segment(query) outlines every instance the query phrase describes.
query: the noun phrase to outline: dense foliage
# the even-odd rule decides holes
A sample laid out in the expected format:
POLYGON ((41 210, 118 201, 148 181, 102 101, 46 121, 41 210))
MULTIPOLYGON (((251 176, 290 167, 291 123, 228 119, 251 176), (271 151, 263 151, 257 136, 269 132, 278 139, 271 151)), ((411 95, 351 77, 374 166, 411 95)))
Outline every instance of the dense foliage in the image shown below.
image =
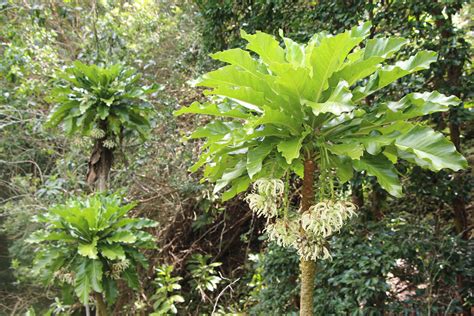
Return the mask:
MULTIPOLYGON (((418 220, 412 215, 403 212, 391 215, 378 222, 355 222, 343 229, 342 233, 330 241, 334 260, 321 262, 315 286, 315 315, 336 315, 344 314, 363 315, 376 314, 381 311, 396 313, 405 313, 415 311, 421 314, 436 313, 442 311, 453 313, 462 311, 462 303, 456 291, 456 277, 458 273, 473 278, 472 259, 465 241, 458 237, 449 236, 448 228, 443 228, 433 237, 432 227, 436 224, 432 218, 418 220)), ((298 291, 294 277, 297 273, 297 254, 272 244, 268 249, 267 254, 257 264, 261 269, 263 284, 257 295, 258 304, 252 309, 258 314, 267 311, 274 314, 282 314, 294 312, 296 308, 295 304, 298 291)), ((461 289, 461 294, 467 301, 468 306, 472 304, 471 283, 461 289)))

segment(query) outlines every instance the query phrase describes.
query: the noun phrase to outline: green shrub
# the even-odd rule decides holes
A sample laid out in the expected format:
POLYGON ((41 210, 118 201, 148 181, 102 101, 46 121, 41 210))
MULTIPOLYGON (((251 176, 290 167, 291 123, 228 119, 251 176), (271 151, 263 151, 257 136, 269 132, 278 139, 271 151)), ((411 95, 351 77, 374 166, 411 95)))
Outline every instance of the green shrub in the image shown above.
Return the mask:
POLYGON ((154 248, 155 244, 153 236, 142 229, 157 226, 156 222, 146 219, 131 218, 126 215, 136 204, 132 203, 123 205, 119 196, 115 195, 107 196, 97 194, 89 197, 71 199, 65 203, 50 208, 47 213, 37 217, 37 221, 44 223, 45 227, 32 235, 30 242, 38 244, 38 252, 36 256, 34 271, 48 283, 62 286, 66 293, 74 291, 82 304, 88 304, 90 295, 94 292, 103 294, 108 302, 112 303, 118 294, 117 285, 117 280, 124 278, 130 288, 139 289, 139 281, 137 273, 137 266, 147 267, 146 258, 137 250, 141 248, 154 248))
POLYGON ((168 314, 168 313, 177 314, 176 303, 184 303, 184 298, 180 295, 175 292, 181 289, 179 282, 183 278, 171 276, 174 269, 173 265, 162 265, 156 269, 157 275, 154 281, 154 283, 157 289, 156 288, 155 294, 150 298, 153 302, 153 307, 154 311, 150 316, 156 316, 168 314))

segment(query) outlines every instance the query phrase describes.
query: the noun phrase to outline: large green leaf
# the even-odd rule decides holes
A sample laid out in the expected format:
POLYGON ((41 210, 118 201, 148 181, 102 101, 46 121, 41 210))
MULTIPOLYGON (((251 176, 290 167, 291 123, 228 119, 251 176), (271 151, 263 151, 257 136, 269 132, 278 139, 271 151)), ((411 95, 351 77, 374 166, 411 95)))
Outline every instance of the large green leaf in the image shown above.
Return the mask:
POLYGON ((384 107, 380 107, 386 111, 384 122, 388 122, 405 120, 433 113, 438 112, 443 112, 448 111, 450 107, 457 106, 460 102, 458 98, 454 96, 450 96, 448 97, 436 91, 431 92, 419 93, 412 93, 407 95, 397 102, 388 102, 384 107))
POLYGON ((137 238, 136 237, 132 232, 128 231, 121 230, 116 232, 106 239, 107 242, 110 243, 119 243, 117 242, 126 243, 133 243, 135 242, 137 238))
POLYGON ((92 259, 96 259, 98 258, 97 253, 98 255, 97 246, 98 237, 95 237, 91 243, 80 243, 78 246, 78 253, 83 256, 88 257, 92 259))
POLYGON ((76 294, 79 298, 82 304, 88 304, 89 298, 92 291, 98 292, 102 292, 102 282, 103 272, 102 270, 103 266, 100 260, 83 259, 78 266, 76 271, 75 286, 75 290, 76 294))
POLYGON ((246 51, 239 48, 230 49, 225 51, 219 52, 209 55, 214 59, 234 65, 236 65, 249 72, 258 75, 259 69, 265 69, 260 67, 258 62, 254 59, 252 57, 249 52, 246 51))
POLYGON ((402 38, 392 37, 394 38, 383 38, 369 39, 364 49, 359 52, 359 58, 346 62, 342 69, 336 72, 331 78, 331 85, 336 86, 339 81, 343 80, 347 81, 349 85, 356 83, 357 81, 370 75, 380 67, 380 63, 391 56, 408 42, 402 38))
POLYGON ((116 281, 107 277, 104 277, 103 280, 104 287, 103 285, 105 297, 108 304, 113 304, 117 298, 119 293, 117 287, 116 281))
POLYGON ((359 160, 354 160, 353 162, 354 168, 358 171, 366 171, 368 175, 375 176, 381 187, 385 189, 387 192, 396 197, 402 197, 402 188, 398 177, 397 172, 390 160, 388 160, 385 156, 380 154, 376 156, 366 154, 359 160))
POLYGON ((223 189, 226 186, 233 180, 236 179, 246 172, 246 163, 243 159, 236 164, 236 165, 225 170, 220 180, 217 181, 213 192, 216 193, 223 189))
POLYGON ((245 191, 249 186, 251 181, 250 181, 249 177, 245 176, 244 176, 232 181, 232 184, 231 188, 222 194, 222 201, 226 201, 232 198, 238 194, 245 191))
POLYGON ((326 145, 325 147, 334 154, 336 155, 343 156, 347 156, 354 160, 358 160, 362 156, 364 152, 364 148, 361 144, 354 141, 355 142, 330 145, 326 145))
POLYGON ((223 109, 224 105, 218 105, 211 103, 206 103, 202 104, 198 102, 194 102, 188 107, 184 107, 179 110, 174 112, 174 115, 179 115, 187 113, 202 114, 218 116, 225 117, 229 117, 240 118, 244 119, 249 117, 249 114, 237 109, 223 109))
POLYGON ((268 68, 275 70, 275 64, 285 64, 285 51, 280 46, 278 41, 272 36, 268 34, 261 32, 257 32, 254 34, 247 34, 243 29, 241 32, 241 36, 248 41, 246 48, 258 54, 262 60, 264 62, 270 67, 268 68))
POLYGON ((314 99, 310 100, 311 101, 319 102, 323 91, 327 89, 329 85, 328 81, 332 74, 340 68, 349 52, 367 36, 370 29, 370 22, 363 25, 364 26, 353 28, 352 30, 344 32, 332 37, 325 37, 321 40, 320 44, 313 49, 309 58, 312 69, 312 79, 314 82, 314 99))
POLYGON ((123 277, 127 283, 127 285, 131 288, 136 290, 139 288, 140 284, 137 273, 136 269, 134 267, 130 267, 123 271, 123 277))
POLYGON ((274 143, 263 142, 255 147, 249 150, 247 156, 247 162, 246 166, 249 177, 252 178, 262 169, 262 165, 263 161, 270 153, 274 147, 274 143))
POLYGON ((125 259, 125 254, 124 250, 121 245, 115 244, 110 245, 106 244, 103 244, 99 247, 101 255, 108 259, 113 260, 119 259, 121 260, 125 259))
POLYGON ((419 159, 423 160, 431 170, 436 171, 446 168, 456 171, 467 167, 467 161, 461 154, 457 152, 453 144, 445 138, 442 134, 435 131, 428 127, 416 126, 407 133, 402 135, 397 138, 395 144, 398 149, 404 151, 414 154, 419 159))
POLYGON ((353 176, 353 168, 351 159, 347 157, 343 156, 330 155, 329 158, 332 167, 335 168, 337 177, 341 183, 344 183, 350 180, 353 176))
POLYGON ((349 89, 348 85, 346 81, 340 81, 336 88, 332 92, 329 98, 325 101, 321 103, 313 102, 305 100, 302 102, 312 108, 314 115, 318 115, 324 113, 331 113, 335 115, 339 115, 345 112, 351 112, 355 108, 352 101, 352 95, 349 89))
POLYGON ((437 58, 437 53, 430 51, 422 51, 404 61, 400 61, 390 66, 383 67, 370 77, 366 86, 355 89, 353 95, 354 93, 353 101, 355 102, 359 101, 367 96, 397 80, 398 79, 415 72, 422 70, 428 69, 431 63, 435 62, 437 58))
POLYGON ((278 143, 277 148, 278 150, 286 160, 287 164, 291 164, 293 160, 299 158, 302 147, 302 142, 303 144, 304 139, 309 133, 311 131, 305 131, 301 136, 283 140, 278 143))

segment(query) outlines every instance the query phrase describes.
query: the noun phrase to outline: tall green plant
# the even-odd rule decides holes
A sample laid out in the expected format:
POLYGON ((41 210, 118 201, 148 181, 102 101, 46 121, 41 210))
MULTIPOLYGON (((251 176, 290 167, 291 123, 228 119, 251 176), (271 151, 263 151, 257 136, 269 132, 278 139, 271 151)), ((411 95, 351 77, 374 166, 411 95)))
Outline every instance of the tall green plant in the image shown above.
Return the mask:
POLYGON ((109 67, 100 67, 96 65, 86 65, 79 61, 75 61, 72 66, 57 74, 59 78, 63 80, 62 84, 52 89, 49 100, 56 105, 51 112, 47 122, 47 127, 55 127, 62 123, 66 133, 70 135, 77 133, 95 138, 101 135, 111 142, 118 142, 122 137, 132 133, 137 133, 142 139, 146 139, 150 126, 150 121, 153 110, 152 106, 147 100, 147 94, 151 93, 156 90, 155 87, 140 87, 139 82, 141 76, 132 69, 116 64, 109 67))
POLYGON ((118 295, 117 280, 124 279, 130 288, 139 289, 139 282, 137 272, 137 266, 147 267, 147 263, 145 258, 138 250, 155 248, 155 242, 153 236, 142 229, 157 226, 156 222, 146 219, 131 218, 126 215, 136 204, 122 204, 121 197, 114 195, 108 196, 97 194, 90 197, 71 199, 64 204, 51 207, 46 214, 37 216, 37 221, 45 224, 44 228, 34 233, 30 239, 32 243, 38 244, 38 252, 36 256, 34 271, 43 278, 45 282, 62 286, 66 293, 73 290, 82 304, 87 305, 92 295, 103 297, 111 305, 118 295))
POLYGON ((60 123, 68 135, 77 134, 92 137, 95 141, 95 146, 89 162, 89 171, 87 179, 90 185, 99 179, 98 187, 105 188, 109 171, 113 158, 113 149, 119 146, 124 139, 137 134, 142 140, 146 139, 151 128, 151 120, 154 109, 147 99, 147 95, 155 91, 157 87, 142 87, 139 82, 141 76, 131 69, 118 64, 107 67, 100 67, 96 65, 86 65, 79 61, 75 61, 72 66, 57 75, 64 83, 52 89, 48 100, 55 104, 48 118, 46 127, 57 127, 60 123))
POLYGON ((214 193, 226 189, 222 196, 225 201, 248 189, 251 182, 256 182, 255 193, 248 198, 251 208, 271 219, 267 229, 271 238, 284 245, 296 248, 301 256, 301 315, 311 315, 315 268, 314 259, 330 257, 326 247, 326 238, 341 227, 354 211, 354 206, 340 195, 339 185, 351 180, 354 170, 376 177, 381 186, 393 196, 402 197, 402 188, 395 165, 399 158, 436 172, 444 168, 458 170, 467 166, 466 161, 442 134, 412 119, 433 113, 446 111, 460 103, 456 97, 449 97, 436 92, 411 93, 396 101, 366 104, 364 99, 400 78, 428 68, 436 59, 436 52, 420 51, 405 60, 390 62, 391 57, 408 41, 398 37, 366 39, 372 24, 366 23, 334 36, 323 32, 314 35, 307 44, 299 44, 281 34, 284 47, 273 36, 260 32, 251 35, 242 31, 241 35, 248 43, 245 50, 237 48, 212 54, 212 58, 229 64, 203 76, 196 85, 211 88, 204 93, 210 97, 210 102, 192 104, 177 111, 176 115, 191 113, 215 116, 214 120, 192 133, 190 138, 205 138, 201 157, 191 170, 195 171, 204 166, 204 180, 216 183, 214 193), (292 210, 288 202, 286 185, 280 179, 291 174, 303 178, 302 198, 299 212, 292 210), (316 195, 314 189, 316 169, 318 174, 316 195))

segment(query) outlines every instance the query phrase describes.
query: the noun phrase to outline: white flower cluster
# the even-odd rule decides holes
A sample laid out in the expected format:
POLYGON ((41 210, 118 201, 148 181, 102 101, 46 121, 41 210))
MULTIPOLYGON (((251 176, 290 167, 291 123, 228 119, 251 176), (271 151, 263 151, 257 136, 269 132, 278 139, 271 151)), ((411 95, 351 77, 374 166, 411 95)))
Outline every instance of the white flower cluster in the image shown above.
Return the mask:
POLYGON ((278 179, 259 179, 253 184, 254 192, 248 195, 245 200, 249 205, 250 209, 254 212, 259 216, 263 216, 267 218, 273 218, 278 216, 278 211, 281 198, 284 192, 284 185, 282 181, 278 179))
POLYGON ((266 231, 270 240, 275 241, 279 246, 286 247, 295 246, 300 234, 299 235, 299 231, 300 227, 298 221, 294 220, 282 219, 280 218, 275 220, 275 222, 268 224, 266 228, 266 231))
POLYGON ((103 145, 105 148, 112 149, 116 146, 116 143, 112 140, 108 139, 104 141, 103 140, 103 145))
POLYGON ((339 231, 347 220, 356 214, 357 207, 351 202, 344 200, 324 200, 314 205, 301 215, 295 212, 292 212, 284 217, 279 217, 279 210, 281 207, 285 188, 283 181, 276 179, 260 179, 255 182, 253 187, 254 191, 245 198, 251 210, 259 216, 267 218, 267 222, 266 231, 269 239, 284 247, 292 247, 296 249, 301 258, 306 260, 327 259, 331 258, 327 245, 326 238, 339 231))
POLYGON ((298 242, 296 247, 297 251, 301 258, 308 260, 312 260, 314 261, 319 258, 324 260, 332 258, 329 251, 325 245, 325 240, 321 238, 315 238, 315 236, 304 236, 307 238, 301 238, 298 242))
POLYGON ((309 210, 302 215, 301 220, 301 224, 304 230, 312 233, 316 236, 320 236, 325 238, 340 230, 346 220, 350 218, 354 215, 357 208, 354 204, 348 201, 338 201, 326 200, 313 205, 309 210))
POLYGON ((129 266, 130 262, 126 259, 125 259, 112 264, 110 271, 106 271, 105 275, 108 276, 113 279, 120 279, 122 272, 126 270, 129 266))
POLYGON ((95 139, 100 139, 105 137, 105 131, 101 129, 97 128, 91 129, 90 136, 95 139))
POLYGON ((74 278, 75 276, 73 272, 68 272, 66 269, 62 268, 54 273, 54 278, 56 278, 61 282, 68 284, 73 284, 74 282, 74 278))

